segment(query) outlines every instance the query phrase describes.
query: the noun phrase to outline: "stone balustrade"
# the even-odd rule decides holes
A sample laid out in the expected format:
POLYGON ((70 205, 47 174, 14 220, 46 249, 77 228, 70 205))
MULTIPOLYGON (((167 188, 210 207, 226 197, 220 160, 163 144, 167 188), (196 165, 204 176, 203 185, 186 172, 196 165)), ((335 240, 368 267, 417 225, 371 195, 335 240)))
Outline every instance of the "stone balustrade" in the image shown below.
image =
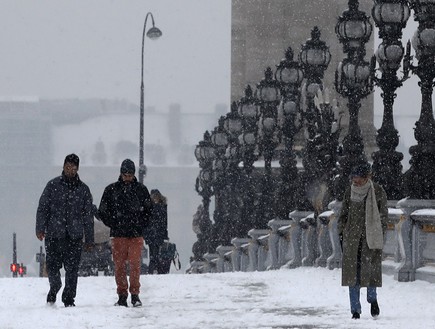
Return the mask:
MULTIPOLYGON (((320 266, 332 269, 341 267, 341 248, 338 236, 337 220, 341 207, 341 202, 333 202, 327 207, 331 210, 324 211, 315 219, 313 212, 299 211, 293 211, 289 216, 290 220, 281 220, 275 219, 268 222, 269 230, 252 229, 248 232, 249 238, 235 238, 231 240, 232 246, 218 246, 216 254, 208 253, 204 255, 204 261, 191 262, 190 273, 241 271, 259 271, 283 268, 295 268, 301 266, 320 266)), ((397 202, 389 200, 388 217, 388 225, 385 237, 383 261, 383 269, 384 273, 393 275, 397 281, 411 281, 419 279, 435 283, 435 200, 414 200, 404 199, 397 202)))

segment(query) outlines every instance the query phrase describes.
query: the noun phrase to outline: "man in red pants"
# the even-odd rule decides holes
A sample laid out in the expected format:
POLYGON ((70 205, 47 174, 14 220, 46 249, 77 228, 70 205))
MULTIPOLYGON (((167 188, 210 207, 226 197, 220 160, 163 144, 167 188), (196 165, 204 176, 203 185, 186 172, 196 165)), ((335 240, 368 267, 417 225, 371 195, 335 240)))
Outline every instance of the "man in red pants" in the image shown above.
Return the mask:
POLYGON ((122 162, 118 181, 107 186, 104 191, 100 204, 98 213, 100 218, 106 226, 110 227, 110 235, 112 238, 112 251, 115 268, 115 279, 117 286, 118 301, 114 304, 117 306, 127 306, 128 291, 131 295, 131 302, 134 307, 142 306, 139 296, 140 290, 140 280, 141 254, 144 242, 143 237, 150 215, 151 202, 149 192, 145 185, 137 181, 135 175, 135 165, 132 160, 127 159, 122 162), (130 287, 128 287, 127 272, 126 266, 129 263, 130 287))

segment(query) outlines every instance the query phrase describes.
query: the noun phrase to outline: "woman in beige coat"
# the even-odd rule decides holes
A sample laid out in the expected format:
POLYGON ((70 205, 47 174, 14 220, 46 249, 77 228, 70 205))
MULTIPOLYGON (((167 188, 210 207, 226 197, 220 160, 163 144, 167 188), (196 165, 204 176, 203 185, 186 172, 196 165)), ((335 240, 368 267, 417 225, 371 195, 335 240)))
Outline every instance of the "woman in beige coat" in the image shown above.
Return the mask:
POLYGON ((345 193, 342 208, 338 222, 338 229, 343 252, 342 263, 342 286, 349 286, 349 290, 352 318, 359 319, 361 314, 360 293, 360 287, 367 287, 367 300, 371 305, 371 316, 376 317, 380 312, 377 297, 376 287, 382 287, 382 251, 384 243, 384 235, 386 230, 388 213, 386 192, 380 185, 371 181, 371 167, 367 162, 353 168, 351 174, 352 183, 345 193))

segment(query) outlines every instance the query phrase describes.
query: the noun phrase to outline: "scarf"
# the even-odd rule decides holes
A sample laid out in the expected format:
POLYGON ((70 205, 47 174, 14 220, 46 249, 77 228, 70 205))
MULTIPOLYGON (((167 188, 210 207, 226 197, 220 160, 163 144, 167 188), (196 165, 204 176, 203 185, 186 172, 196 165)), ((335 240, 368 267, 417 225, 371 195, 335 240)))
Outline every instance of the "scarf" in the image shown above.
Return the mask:
POLYGON ((380 216, 379 211, 377 204, 375 192, 372 180, 370 178, 365 185, 359 187, 352 185, 351 188, 351 201, 362 202, 366 197, 365 212, 366 239, 369 249, 383 249, 383 234, 380 216))

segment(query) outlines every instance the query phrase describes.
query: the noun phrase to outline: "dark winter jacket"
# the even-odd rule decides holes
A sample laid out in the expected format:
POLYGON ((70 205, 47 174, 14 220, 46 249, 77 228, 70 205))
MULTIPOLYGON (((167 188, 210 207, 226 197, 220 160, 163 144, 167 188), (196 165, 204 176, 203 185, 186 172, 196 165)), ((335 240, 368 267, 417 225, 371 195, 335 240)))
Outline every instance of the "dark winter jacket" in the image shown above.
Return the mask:
POLYGON ((152 205, 150 222, 147 228, 144 233, 145 242, 149 245, 151 244, 159 246, 163 244, 164 240, 168 240, 167 217, 167 204, 161 203, 153 203, 152 205))
POLYGON ((98 212, 99 216, 105 225, 110 227, 110 237, 141 237, 149 220, 151 203, 150 196, 147 188, 135 179, 130 183, 123 183, 121 176, 118 181, 109 185, 105 189, 101 200, 98 212))
MULTIPOLYGON (((382 249, 369 249, 366 238, 365 217, 365 202, 355 202, 350 199, 351 190, 349 187, 344 196, 342 207, 338 222, 338 229, 339 233, 343 238, 342 279, 342 286, 353 286, 356 284, 357 270, 357 264, 360 263, 360 287, 378 287, 382 286, 382 249), (358 249, 361 244, 361 251, 359 255, 358 249)), ((379 184, 373 183, 374 185, 376 200, 381 220, 384 236, 386 231, 388 215, 387 198, 385 191, 379 184)))
POLYGON ((68 235, 71 239, 82 239, 84 234, 86 243, 93 243, 94 239, 94 222, 92 212, 93 202, 91 193, 87 185, 81 181, 78 174, 74 180, 69 180, 63 175, 50 180, 47 184, 40 198, 36 216, 36 233, 44 232, 47 238, 64 238, 68 235))

